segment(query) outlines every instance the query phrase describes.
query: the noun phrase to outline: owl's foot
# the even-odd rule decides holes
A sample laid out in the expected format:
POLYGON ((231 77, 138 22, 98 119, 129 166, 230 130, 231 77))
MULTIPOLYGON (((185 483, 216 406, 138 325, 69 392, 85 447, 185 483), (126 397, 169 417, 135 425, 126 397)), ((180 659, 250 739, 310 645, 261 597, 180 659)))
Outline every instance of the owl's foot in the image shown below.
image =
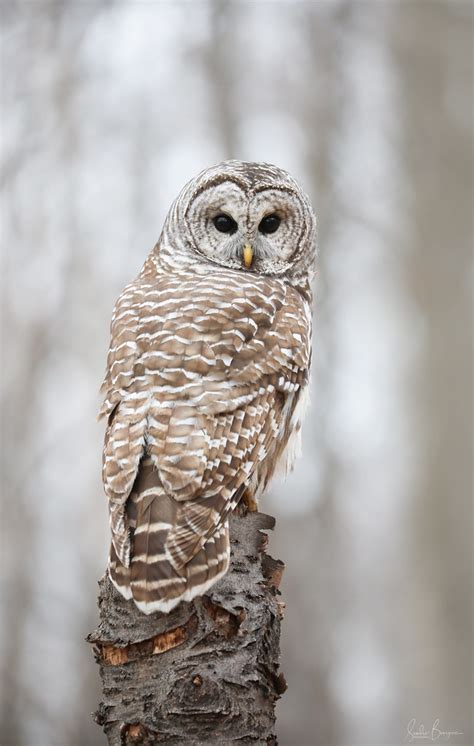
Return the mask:
POLYGON ((258 511, 258 504, 252 495, 247 489, 242 496, 242 502, 246 507, 248 512, 254 512, 258 511))

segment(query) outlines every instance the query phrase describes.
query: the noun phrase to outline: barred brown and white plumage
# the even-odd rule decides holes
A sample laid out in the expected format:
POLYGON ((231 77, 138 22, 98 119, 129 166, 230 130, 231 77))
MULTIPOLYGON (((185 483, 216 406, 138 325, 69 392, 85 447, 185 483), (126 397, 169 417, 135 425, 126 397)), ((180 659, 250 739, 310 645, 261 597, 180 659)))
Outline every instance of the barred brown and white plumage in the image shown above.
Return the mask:
POLYGON ((311 354, 311 278, 315 254, 315 220, 309 201, 295 181, 284 171, 271 165, 228 161, 204 171, 186 185, 171 208, 161 236, 135 281, 125 288, 114 309, 101 415, 107 417, 102 476, 109 503, 112 538, 108 573, 116 588, 146 613, 171 610, 181 600, 189 600, 205 592, 228 570, 230 554, 228 517, 245 492, 255 499, 263 490, 279 464, 291 469, 305 405, 311 354))

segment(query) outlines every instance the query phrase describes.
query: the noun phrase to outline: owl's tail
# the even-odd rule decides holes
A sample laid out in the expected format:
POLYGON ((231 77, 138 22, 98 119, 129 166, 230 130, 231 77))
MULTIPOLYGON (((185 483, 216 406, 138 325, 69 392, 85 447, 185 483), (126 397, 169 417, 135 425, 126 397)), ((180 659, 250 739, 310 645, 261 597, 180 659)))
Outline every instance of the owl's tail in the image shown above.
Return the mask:
POLYGON ((210 534, 208 529, 214 511, 200 502, 178 502, 164 493, 157 474, 150 463, 141 466, 141 473, 127 504, 127 516, 131 531, 131 558, 130 567, 125 567, 118 558, 115 548, 111 545, 108 571, 112 583, 126 599, 133 599, 138 608, 146 614, 171 611, 181 600, 189 601, 207 591, 228 569, 230 556, 229 529, 227 520, 210 534))

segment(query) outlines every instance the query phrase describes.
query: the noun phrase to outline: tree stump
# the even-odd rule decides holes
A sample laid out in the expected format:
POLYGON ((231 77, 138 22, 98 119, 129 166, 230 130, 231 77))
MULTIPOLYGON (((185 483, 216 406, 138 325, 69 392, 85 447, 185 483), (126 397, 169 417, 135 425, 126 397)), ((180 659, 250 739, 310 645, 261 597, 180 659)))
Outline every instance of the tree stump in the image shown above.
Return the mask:
POLYGON ((103 685, 103 699, 95 716, 96 723, 102 725, 111 746, 130 746, 134 744, 240 744, 277 743, 274 733, 276 701, 286 688, 284 676, 279 671, 279 654, 280 625, 284 606, 278 589, 284 565, 265 553, 269 536, 261 531, 274 528, 275 518, 256 512, 245 512, 243 507, 230 518, 231 565, 227 574, 205 595, 189 603, 183 602, 169 614, 157 613, 146 616, 117 592, 106 576, 99 581, 100 622, 97 630, 87 638, 94 645, 103 685))

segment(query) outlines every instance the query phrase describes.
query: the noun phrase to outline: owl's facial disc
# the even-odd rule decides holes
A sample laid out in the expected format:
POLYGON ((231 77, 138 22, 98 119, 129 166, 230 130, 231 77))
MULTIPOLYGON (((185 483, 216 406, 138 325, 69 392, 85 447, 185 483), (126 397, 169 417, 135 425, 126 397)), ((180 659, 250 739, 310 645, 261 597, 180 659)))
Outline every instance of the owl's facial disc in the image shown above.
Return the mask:
POLYGON ((248 241, 246 228, 248 199, 243 188, 231 180, 214 185, 210 185, 202 191, 190 202, 186 214, 187 223, 191 236, 191 243, 194 249, 214 263, 240 270, 243 266, 243 247, 248 241))
POLYGON ((186 213, 186 218, 191 237, 191 243, 198 252, 214 263, 234 269, 265 274, 281 274, 289 269, 304 227, 304 215, 303 206, 298 195, 285 186, 264 188, 255 193, 230 180, 206 187, 191 200, 186 213))

